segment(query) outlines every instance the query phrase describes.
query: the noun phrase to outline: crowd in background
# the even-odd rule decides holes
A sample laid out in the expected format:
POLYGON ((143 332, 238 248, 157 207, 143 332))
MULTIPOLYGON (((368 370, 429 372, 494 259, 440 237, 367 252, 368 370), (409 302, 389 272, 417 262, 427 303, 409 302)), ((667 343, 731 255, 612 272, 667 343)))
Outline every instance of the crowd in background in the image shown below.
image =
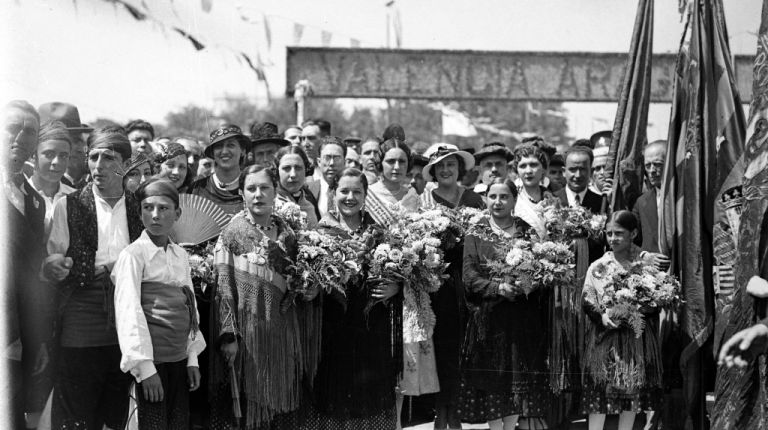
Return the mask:
POLYGON ((255 120, 246 133, 236 124, 217 124, 205 143, 188 136, 156 137, 153 126, 144 120, 94 130, 82 123, 75 105, 49 102, 36 108, 20 100, 4 106, 3 181, 9 216, 5 308, 14 428, 123 429, 129 420, 129 396, 137 403, 138 428, 254 428, 400 429, 410 397, 428 398, 436 429, 461 428, 461 422, 488 422, 491 428, 567 428, 571 417, 589 415, 589 429, 603 428, 606 414, 619 414, 619 429, 632 429, 636 414, 644 412, 649 427, 677 377, 659 327, 667 316, 648 312, 642 341, 649 378, 632 392, 616 392, 599 383, 590 370, 587 352, 612 330, 621 330, 600 305, 605 283, 598 270, 606 265, 630 266, 639 262, 665 271, 670 262, 658 249, 658 198, 667 143, 651 142, 644 148, 645 189, 631 211, 617 211, 608 217, 601 235, 577 250, 586 264, 579 280, 581 350, 575 351, 567 389, 558 393, 550 389, 552 316, 551 293, 540 291, 521 297, 510 284, 491 278, 486 265, 498 244, 548 235, 538 207, 552 198, 564 207, 585 207, 595 214, 606 212, 604 200, 612 185, 605 171, 611 132, 602 132, 556 148, 544 136, 531 136, 514 145, 494 140, 461 147, 443 142, 415 149, 400 125, 392 124, 377 137, 334 137, 331 124, 321 118, 283 128, 255 120), (488 235, 466 235, 459 246, 445 252, 448 273, 439 290, 426 297, 433 319, 430 330, 413 330, 408 323, 409 301, 399 283, 364 278, 342 299, 319 289, 291 296, 283 265, 296 257, 298 232, 275 208, 294 202, 306 218, 306 229, 341 237, 359 250, 363 262, 378 229, 388 229, 400 212, 436 207, 477 209, 487 214, 481 223, 488 235), (169 232, 181 215, 180 200, 186 194, 205 197, 231 218, 218 237, 195 246, 213 249, 212 284, 193 279, 187 250, 169 239, 169 232))

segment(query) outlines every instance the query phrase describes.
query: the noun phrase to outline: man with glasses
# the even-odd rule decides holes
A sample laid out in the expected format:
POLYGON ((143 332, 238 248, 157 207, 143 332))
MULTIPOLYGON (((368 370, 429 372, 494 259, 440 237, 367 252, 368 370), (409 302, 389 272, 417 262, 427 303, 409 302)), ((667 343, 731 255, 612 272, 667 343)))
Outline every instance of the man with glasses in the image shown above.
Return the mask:
POLYGON ((344 168, 345 162, 346 147, 342 140, 335 136, 329 136, 322 139, 319 145, 320 156, 319 157, 319 166, 320 178, 308 184, 309 190, 316 199, 322 219, 333 207, 333 200, 329 195, 329 184, 335 176, 339 174, 344 168))
POLYGON ((155 134, 153 126, 146 121, 139 119, 128 122, 125 127, 125 131, 131 144, 132 151, 134 155, 138 152, 142 152, 148 155, 152 153, 152 146, 149 144, 155 139, 155 134))

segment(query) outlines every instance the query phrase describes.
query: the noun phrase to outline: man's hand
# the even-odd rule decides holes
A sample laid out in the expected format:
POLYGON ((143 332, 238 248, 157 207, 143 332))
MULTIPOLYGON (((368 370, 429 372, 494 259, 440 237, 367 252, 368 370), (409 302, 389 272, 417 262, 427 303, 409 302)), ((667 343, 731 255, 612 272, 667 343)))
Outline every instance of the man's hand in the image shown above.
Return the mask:
POLYGON ((653 266, 658 270, 664 272, 668 270, 672 261, 666 255, 659 253, 649 253, 648 259, 653 266))
POLYGON ((729 368, 736 366, 741 368, 745 367, 748 363, 760 354, 765 352, 768 345, 768 327, 760 322, 752 327, 742 330, 731 337, 722 347, 718 359, 718 365, 725 365, 729 368))
POLYGON ((607 178, 603 179, 603 186, 601 190, 602 194, 610 197, 612 193, 613 183, 613 179, 611 178, 607 178))
POLYGON ((45 277, 51 280, 62 281, 67 277, 73 264, 73 259, 60 254, 56 254, 51 256, 44 266, 44 273, 45 277))
POLYGON ((233 366, 234 362, 237 355, 238 349, 237 341, 229 343, 223 343, 221 346, 221 351, 224 356, 225 360, 226 360, 227 366, 233 366))
POLYGON ((35 361, 35 365, 33 371, 32 376, 35 376, 43 372, 47 367, 49 363, 49 356, 47 347, 46 343, 42 343, 36 357, 35 361))
POLYGON ((768 281, 760 277, 755 275, 750 278, 746 289, 749 294, 755 297, 762 298, 768 297, 768 281))
POLYGON ((188 366, 187 369, 189 387, 189 391, 194 391, 198 389, 200 385, 201 376, 200 372, 199 367, 195 366, 188 366))
POLYGON ((382 282, 372 287, 371 293, 371 297, 380 300, 386 300, 392 297, 397 294, 400 288, 398 284, 391 282, 382 282))
POLYGON ((147 401, 155 403, 163 401, 164 397, 164 393, 161 380, 158 374, 156 373, 144 380, 140 384, 142 388, 144 397, 147 401))

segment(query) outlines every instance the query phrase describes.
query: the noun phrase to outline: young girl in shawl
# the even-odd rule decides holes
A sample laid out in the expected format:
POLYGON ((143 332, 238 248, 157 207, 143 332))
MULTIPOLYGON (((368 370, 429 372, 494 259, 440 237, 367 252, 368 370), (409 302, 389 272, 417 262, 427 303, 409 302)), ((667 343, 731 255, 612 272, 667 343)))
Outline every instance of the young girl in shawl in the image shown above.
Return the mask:
MULTIPOLYGON (((235 215, 223 230, 215 249, 214 261, 218 282, 214 306, 216 345, 222 353, 213 356, 211 427, 215 429, 229 428, 234 421, 238 427, 248 429, 266 428, 277 415, 297 410, 300 404, 304 376, 312 377, 309 371, 316 363, 309 363, 305 357, 316 357, 318 353, 302 350, 302 336, 316 339, 320 333, 302 333, 296 308, 293 304, 294 296, 288 289, 289 271, 297 251, 296 236, 286 222, 272 214, 278 179, 275 167, 256 165, 248 168, 242 173, 241 192, 246 208, 235 215)), ((311 295, 303 298, 312 299, 311 295)))
POLYGON ((513 167, 520 183, 518 188, 519 194, 514 210, 515 215, 524 220, 535 229, 537 235, 542 238, 547 238, 546 228, 542 213, 541 201, 552 196, 541 184, 548 167, 548 159, 546 155, 540 148, 530 145, 520 145, 514 151, 513 167))
MULTIPOLYGON (((402 312, 399 285, 388 283, 376 283, 367 280, 366 267, 362 273, 348 282, 344 296, 337 292, 323 294, 322 336, 322 351, 314 386, 317 421, 305 428, 326 430, 347 429, 390 430, 396 427, 395 404, 395 390, 402 367, 402 352, 398 344, 402 336, 399 322, 402 312)), ((322 232, 343 238, 360 251, 360 264, 363 260, 365 250, 375 246, 378 227, 368 213, 363 210, 368 187, 365 173, 353 168, 344 169, 329 185, 334 197, 335 208, 322 219, 318 228, 322 232)))
MULTIPOLYGON (((632 430, 636 412, 658 409, 661 396, 662 373, 658 335, 658 311, 647 314, 644 319, 645 325, 641 338, 636 338, 633 329, 611 320, 603 303, 604 288, 610 281, 611 273, 618 268, 627 269, 636 264, 652 264, 648 254, 632 243, 638 232, 638 220, 630 211, 616 211, 607 219, 606 226, 607 241, 612 249, 588 267, 583 290, 583 307, 587 316, 586 345, 583 361, 583 383, 582 406, 583 412, 589 414, 589 430, 599 430, 603 428, 606 414, 619 414, 619 430, 632 430), (606 364, 605 351, 609 354, 616 354, 617 361, 637 363, 640 367, 639 371, 644 382, 637 389, 600 383, 598 375, 604 373, 606 364)), ((640 376, 626 374, 624 379, 632 379, 640 376)))
MULTIPOLYGON (((427 312, 432 313, 429 296, 426 292, 414 289, 406 284, 403 291, 404 298, 403 313, 403 337, 404 367, 397 404, 399 418, 404 395, 418 396, 439 391, 434 346, 432 338, 434 326, 423 327, 417 323, 420 314, 427 312), (408 304, 421 303, 421 308, 408 304)), ((382 162, 382 169, 380 181, 370 186, 366 199, 366 208, 376 223, 386 228, 395 221, 397 206, 411 212, 418 210, 420 203, 419 197, 414 188, 410 187, 405 180, 410 169, 410 150, 404 142, 396 139, 390 139, 381 144, 382 162)))
MULTIPOLYGON (((459 243, 445 250, 445 261, 449 264, 447 277, 438 291, 431 296, 432 304, 436 319, 434 338, 436 361, 440 390, 435 396, 436 419, 434 429, 457 429, 461 427, 461 423, 455 413, 460 379, 460 354, 466 320, 466 303, 464 287, 462 280, 463 243, 459 243)), ((474 167, 474 159, 468 152, 460 151, 454 144, 434 144, 424 153, 430 159, 420 173, 426 181, 437 183, 437 187, 421 194, 422 207, 433 207, 444 206, 451 209, 466 207, 481 209, 486 207, 481 196, 459 184, 466 172, 474 167)))
POLYGON ((547 409, 548 387, 546 383, 546 342, 541 341, 541 328, 545 326, 547 318, 546 303, 542 292, 535 290, 527 296, 516 293, 513 285, 491 277, 486 262, 497 258, 497 248, 512 241, 529 239, 531 233, 529 224, 511 214, 517 200, 517 187, 510 181, 499 178, 490 183, 486 198, 488 214, 465 238, 464 248, 463 277, 470 314, 464 346, 462 362, 462 384, 457 412, 463 421, 472 423, 487 422, 492 430, 511 430, 515 428, 520 415, 543 416, 547 409))
POLYGON ((206 345, 197 323, 198 317, 187 255, 182 248, 169 240, 168 234, 180 215, 178 192, 168 180, 152 179, 139 186, 136 192, 137 198, 141 203, 141 216, 145 229, 139 238, 121 252, 110 275, 115 285, 115 318, 122 358, 120 364, 120 369, 133 375, 137 382, 138 424, 140 430, 189 429, 189 392, 197 390, 200 384, 198 357, 206 345))

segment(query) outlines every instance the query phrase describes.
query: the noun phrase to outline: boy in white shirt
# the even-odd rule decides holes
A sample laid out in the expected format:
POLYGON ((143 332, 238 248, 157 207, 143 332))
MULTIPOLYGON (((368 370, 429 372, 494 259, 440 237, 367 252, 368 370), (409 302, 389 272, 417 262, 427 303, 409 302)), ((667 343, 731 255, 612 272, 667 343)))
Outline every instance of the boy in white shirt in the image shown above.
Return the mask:
POLYGON ((115 313, 119 344, 122 355, 120 367, 123 372, 131 372, 137 383, 138 420, 140 429, 189 429, 189 392, 197 389, 201 383, 197 357, 207 346, 198 327, 198 319, 187 254, 181 247, 171 241, 168 236, 180 213, 178 192, 169 180, 153 179, 137 188, 136 197, 140 202, 141 218, 145 228, 140 237, 121 252, 111 274, 115 287, 115 313))

